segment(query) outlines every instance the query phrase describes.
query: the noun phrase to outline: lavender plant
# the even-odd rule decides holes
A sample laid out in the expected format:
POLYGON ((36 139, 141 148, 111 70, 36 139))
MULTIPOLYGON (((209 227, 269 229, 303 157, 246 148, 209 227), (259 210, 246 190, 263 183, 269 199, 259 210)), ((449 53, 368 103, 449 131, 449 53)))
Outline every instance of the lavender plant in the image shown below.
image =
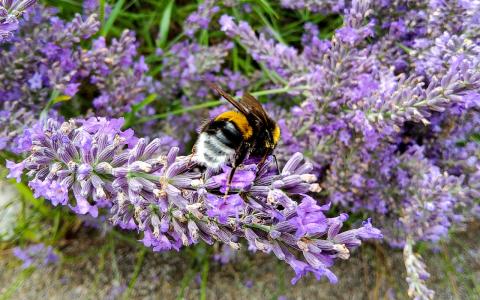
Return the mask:
MULTIPOLYGON (((238 8, 233 1, 216 2, 206 0, 180 24, 171 43, 160 42, 146 59, 139 55, 139 41, 148 44, 148 36, 137 41, 132 31, 118 31, 115 38, 93 37, 99 30, 98 1, 84 1, 84 13, 67 22, 58 17, 56 11, 42 7, 26 13, 17 33, 2 45, 0 92, 3 108, 0 112, 0 148, 29 155, 21 163, 7 162, 11 177, 20 180, 25 168, 36 196, 48 198, 52 204, 66 206, 76 213, 110 217, 113 224, 142 232, 144 244, 156 251, 176 249, 203 241, 211 243, 217 240, 236 249, 244 239, 251 249, 273 253, 292 267, 296 274, 293 282, 308 272, 337 281, 329 268, 336 258, 345 259, 362 238, 380 238, 380 232, 367 222, 360 228, 338 233, 348 215, 326 218, 329 203, 346 212, 365 212, 379 225, 389 246, 403 248, 411 297, 430 299, 434 294, 425 286, 428 273, 414 247, 421 242, 433 246, 480 214, 478 178, 480 174, 479 153, 479 26, 480 6, 478 1, 405 1, 401 0, 309 1, 280 1, 290 19, 297 12, 303 24, 303 34, 291 44, 287 43, 291 27, 281 30, 260 12, 256 3, 238 8), (271 161, 259 168, 254 161, 246 162, 233 180, 233 194, 223 198, 228 166, 218 172, 200 172, 187 156, 177 155, 187 152, 199 124, 191 121, 209 115, 198 108, 219 105, 220 101, 211 101, 205 80, 217 82, 236 94, 249 90, 257 96, 268 96, 268 108, 280 125, 282 138, 276 153, 283 170, 277 175, 271 161), (343 14, 343 25, 325 40, 325 28, 311 22, 308 11, 325 14, 343 14), (123 130, 122 126, 135 128, 139 138, 130 130, 123 130), (259 20, 245 16, 252 13, 260 16, 259 20), (63 123, 63 116, 74 119, 63 123)), ((210 112, 210 118, 225 108, 221 107, 210 112)), ((3 1, 3 7, 12 7, 10 1, 3 1)))
POLYGON ((92 36, 98 32, 100 24, 96 14, 85 16, 77 14, 72 21, 67 22, 57 17, 54 9, 38 8, 28 13, 17 37, 1 48, 0 65, 3 71, 0 86, 0 96, 2 100, 2 115, 0 127, 2 131, 1 143, 2 148, 18 153, 26 150, 20 146, 24 130, 33 125, 39 117, 49 110, 50 115, 61 108, 61 103, 67 101, 73 104, 63 107, 65 115, 76 114, 80 111, 85 115, 92 115, 92 108, 84 106, 83 101, 90 101, 97 115, 117 117, 131 111, 133 105, 143 100, 149 94, 155 93, 159 87, 146 73, 148 68, 142 57, 138 57, 136 40, 132 32, 125 30, 119 39, 113 39, 109 46, 103 36, 92 40, 92 36), (90 39, 92 45, 88 50, 81 44, 90 39))
MULTIPOLYGON (((478 113, 479 72, 477 54, 477 29, 472 20, 479 12, 476 4, 429 1, 414 3, 395 1, 388 4, 382 1, 352 1, 345 11, 344 23, 330 40, 319 40, 319 28, 312 24, 306 24, 302 50, 279 43, 262 33, 258 34, 244 21, 235 22, 231 16, 223 15, 219 21, 222 31, 242 44, 256 61, 265 65, 281 77, 283 84, 277 87, 294 97, 300 94, 305 99, 301 105, 279 115, 283 143, 278 151, 286 160, 294 151, 303 151, 313 162, 324 196, 335 204, 357 211, 365 210, 376 213, 385 231, 386 240, 393 246, 410 247, 409 254, 413 243, 423 241, 434 243, 445 237, 450 229, 461 228, 464 221, 471 218, 471 210, 478 205, 477 191, 469 179, 476 171, 478 144, 470 143, 470 168, 466 173, 446 167, 442 158, 451 151, 462 151, 458 145, 442 146, 446 125, 463 128, 462 123, 478 113), (458 123, 454 125, 449 118, 454 118, 458 123), (373 12, 373 5, 380 9, 373 12)), ((328 2, 281 2, 288 8, 305 8, 315 11, 329 8, 328 2)), ((414 287, 411 293, 414 297, 422 290, 414 287)), ((412 260, 411 255, 405 257, 412 260)))
POLYGON ((131 130, 121 131, 122 119, 91 118, 86 120, 73 120, 62 123, 49 119, 43 128, 32 135, 31 155, 18 164, 8 163, 12 176, 19 178, 23 169, 28 170, 27 175, 31 178, 29 184, 37 197, 45 197, 54 205, 68 206, 76 213, 97 216, 100 211, 110 209, 112 223, 123 228, 135 229, 143 233, 142 243, 156 251, 176 249, 194 244, 202 240, 209 244, 219 241, 237 249, 242 239, 247 241, 250 249, 273 253, 292 267, 296 274, 292 283, 311 271, 318 279, 325 276, 334 284, 338 278, 329 270, 335 259, 348 259, 352 249, 360 245, 362 239, 378 239, 383 236, 368 220, 360 228, 339 232, 348 217, 346 213, 329 219, 324 213, 331 206, 318 204, 308 193, 318 189, 315 176, 311 174, 312 165, 302 161, 304 156, 299 153, 293 155, 279 174, 272 170, 272 161, 258 168, 256 164, 247 164, 234 176, 231 188, 235 193, 224 196, 229 168, 225 167, 220 173, 209 172, 202 174, 195 170, 189 157, 177 157, 178 148, 171 148, 168 153, 160 154, 160 139, 149 141, 136 138, 131 130))
POLYGON ((2 0, 0 3, 0 43, 3 43, 12 39, 14 35, 14 31, 18 30, 19 17, 37 1, 34 0, 2 0))
POLYGON ((24 269, 35 267, 44 267, 48 265, 58 263, 59 258, 54 252, 51 246, 46 247, 44 244, 40 243, 23 248, 17 247, 13 249, 13 253, 17 258, 23 262, 22 267, 24 269))

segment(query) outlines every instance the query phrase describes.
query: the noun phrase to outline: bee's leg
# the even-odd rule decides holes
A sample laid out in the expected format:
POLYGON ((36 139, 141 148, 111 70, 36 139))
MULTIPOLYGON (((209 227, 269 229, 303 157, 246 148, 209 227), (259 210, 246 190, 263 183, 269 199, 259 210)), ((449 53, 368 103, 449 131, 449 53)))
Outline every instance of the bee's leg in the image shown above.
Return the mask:
POLYGON ((193 145, 192 152, 189 156, 189 159, 187 165, 189 169, 192 165, 192 160, 196 153, 196 147, 194 146, 193 145))
POLYGON ((263 156, 258 164, 257 165, 259 170, 262 166, 263 166, 268 156, 267 154, 263 156))
MULTIPOLYGON (((262 166, 263 166, 265 162, 268 157, 268 156, 272 155, 273 149, 272 147, 272 149, 268 149, 266 153, 263 156, 258 164, 257 165, 259 170, 262 166)), ((277 170, 278 168, 278 163, 277 165, 277 170)), ((276 162, 276 157, 275 160, 276 162)))
POLYGON ((237 166, 233 166, 229 173, 228 178, 227 176, 226 188, 224 196, 225 200, 228 196, 228 195, 231 185, 232 180, 236 170, 237 166))
POLYGON ((277 159, 276 156, 277 155, 272 154, 273 158, 274 158, 277 170, 277 174, 280 174, 280 172, 277 159))
POLYGON ((248 154, 249 144, 248 144, 244 142, 239 147, 236 152, 236 154, 234 160, 232 164, 232 168, 227 178, 226 187, 226 189, 224 197, 227 198, 235 172, 237 168, 243 161, 247 155, 248 154))

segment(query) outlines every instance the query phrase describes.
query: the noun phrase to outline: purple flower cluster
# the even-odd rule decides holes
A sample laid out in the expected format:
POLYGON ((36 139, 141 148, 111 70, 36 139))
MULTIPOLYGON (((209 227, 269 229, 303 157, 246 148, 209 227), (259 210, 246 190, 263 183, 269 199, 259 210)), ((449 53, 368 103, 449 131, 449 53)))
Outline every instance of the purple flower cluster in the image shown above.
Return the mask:
POLYGON ((418 254, 414 253, 412 247, 414 243, 412 239, 408 239, 404 248, 404 260, 407 272, 407 282, 409 286, 408 290, 408 294, 411 298, 418 299, 423 299, 427 300, 434 299, 435 292, 427 288, 425 282, 431 275, 426 271, 426 267, 421 258, 418 254))
POLYGON ((356 211, 364 210, 375 213, 375 219, 380 221, 387 241, 393 246, 406 247, 407 236, 412 244, 419 241, 434 243, 446 236, 450 229, 461 228, 465 221, 478 216, 478 184, 479 156, 478 130, 473 128, 479 112, 480 74, 478 20, 480 9, 477 1, 414 1, 376 1, 358 0, 340 4, 339 8, 332 7, 330 1, 282 1, 284 7, 334 12, 344 8, 344 23, 329 40, 319 40, 319 29, 313 24, 306 24, 301 49, 277 42, 262 33, 257 34, 249 24, 243 21, 236 22, 231 16, 223 15, 219 21, 222 30, 229 37, 237 39, 257 62, 262 63, 281 77, 279 88, 292 97, 303 96, 304 102, 288 111, 280 110, 277 117, 283 135, 277 154, 280 160, 287 161, 293 152, 302 151, 314 164, 314 174, 319 177, 323 197, 334 204, 356 211))
MULTIPOLYGON (((324 180, 322 185, 332 202, 359 209, 373 210, 383 214, 397 209, 396 198, 385 193, 393 188, 404 190, 401 180, 403 149, 416 146, 407 135, 405 123, 431 130, 437 120, 436 114, 457 111, 456 115, 462 115, 465 111, 477 108, 480 79, 478 69, 477 47, 468 33, 453 40, 445 33, 426 46, 427 29, 416 28, 422 25, 427 27, 429 15, 424 16, 425 21, 408 24, 389 18, 375 19, 391 10, 402 11, 406 8, 395 2, 395 7, 380 5, 384 10, 379 12, 371 11, 371 1, 354 1, 345 12, 344 26, 337 30, 331 41, 318 40, 318 29, 312 24, 306 24, 303 51, 277 43, 261 34, 258 36, 248 24, 242 21, 235 23, 232 17, 224 15, 220 20, 223 31, 229 36, 238 38, 249 50, 254 59, 263 63, 282 77, 286 83, 286 91, 293 95, 302 94, 307 98, 301 105, 279 115, 283 144, 279 150, 287 157, 296 151, 306 151, 315 164, 317 174, 324 180), (384 61, 379 58, 384 50, 375 41, 384 43, 387 38, 400 40, 409 39, 404 43, 412 48, 422 41, 423 48, 409 53, 414 64, 404 72, 391 68, 394 53, 389 53, 389 61, 384 61), (375 33, 373 27, 385 19, 385 32, 375 33), (414 40, 413 34, 418 34, 418 42, 414 40), (373 40, 367 44, 366 39, 373 40)), ((439 161, 427 161, 432 168, 409 171, 409 177, 420 171, 419 177, 408 178, 410 185, 422 184, 424 176, 436 176, 432 172, 440 174, 439 161)), ((464 178, 447 174, 447 178, 455 177, 461 190, 464 178)), ((429 6, 420 15, 438 12, 436 8, 429 6)), ((401 54, 398 59, 404 58, 405 54, 401 54)))
POLYGON ((46 247, 43 243, 36 244, 23 248, 17 247, 13 249, 13 254, 19 259, 23 262, 22 268, 25 269, 32 267, 44 267, 48 265, 58 263, 59 258, 54 252, 51 246, 46 247))
POLYGON ((123 228, 135 229, 143 233, 142 243, 156 251, 176 249, 194 244, 201 240, 209 244, 219 241, 237 249, 242 239, 248 241, 249 249, 273 253, 292 267, 296 275, 292 282, 311 272, 318 278, 327 276, 331 282, 336 282, 336 278, 329 268, 337 258, 348 259, 351 249, 360 245, 362 239, 381 239, 381 233, 367 221, 360 228, 339 232, 348 217, 345 213, 331 219, 325 215, 330 205, 321 206, 307 194, 318 190, 315 176, 311 174, 312 165, 303 161, 303 156, 299 153, 294 154, 278 175, 271 160, 259 169, 256 164, 247 164, 235 173, 228 198, 224 196, 227 177, 230 171, 227 166, 217 174, 208 170, 203 174, 196 171, 189 157, 177 156, 178 148, 172 148, 165 154, 160 151, 160 139, 150 140, 136 138, 131 130, 121 131, 122 119, 91 118, 86 120, 73 120, 61 123, 49 118, 42 129, 32 134, 30 155, 18 164, 8 163, 12 177, 19 177, 23 169, 27 169, 27 175, 31 178, 29 184, 37 197, 45 197, 54 205, 65 205, 78 214, 89 214, 93 216, 110 213, 112 223, 123 228))
POLYGON ((330 13, 337 13, 342 12, 350 1, 341 0, 337 1, 327 0, 301 0, 297 1, 293 0, 282 0, 281 5, 286 8, 293 9, 305 9, 309 10, 313 12, 330 13))
POLYGON ((191 37, 198 31, 208 29, 211 18, 221 9, 215 5, 216 1, 212 0, 207 0, 198 6, 197 11, 196 11, 189 15, 184 24, 185 30, 185 34, 191 37))
POLYGON ((19 28, 19 17, 28 9, 35 4, 36 0, 2 0, 0 3, 0 44, 9 41, 13 38, 14 34, 13 32, 19 28))
MULTIPOLYGON (((55 10, 41 7, 28 12, 17 36, 1 48, 0 67, 3 71, 0 86, 0 141, 0 148, 18 153, 25 150, 16 146, 22 138, 23 131, 35 123, 42 111, 49 108, 58 108, 64 101, 69 101, 69 109, 87 115, 93 115, 92 108, 83 106, 82 101, 91 102, 97 116, 120 117, 131 110, 132 105, 141 101, 149 95, 157 92, 159 85, 146 75, 148 68, 143 57, 138 57, 136 40, 132 32, 126 31, 118 38, 108 42, 102 36, 92 40, 92 36, 98 32, 100 24, 95 14, 84 16, 77 14, 69 23, 56 16, 55 10), (82 45, 88 39, 93 45, 86 50, 82 45)), ((55 113, 54 109, 49 112, 50 116, 55 113)))

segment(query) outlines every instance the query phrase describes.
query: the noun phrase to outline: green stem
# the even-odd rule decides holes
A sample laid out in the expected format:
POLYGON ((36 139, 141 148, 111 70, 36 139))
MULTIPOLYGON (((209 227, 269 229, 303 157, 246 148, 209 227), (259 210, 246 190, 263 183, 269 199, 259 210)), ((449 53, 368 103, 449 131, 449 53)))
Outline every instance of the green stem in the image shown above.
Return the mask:
POLYGON ((59 95, 60 94, 58 90, 53 90, 50 98, 48 102, 45 107, 40 114, 40 119, 42 120, 46 118, 48 114, 48 112, 55 102, 59 95))
POLYGON ((411 55, 413 51, 414 50, 410 48, 399 42, 397 42, 396 45, 403 50, 408 54, 411 55))
POLYGON ((195 273, 193 270, 193 266, 191 266, 191 267, 187 272, 182 279, 180 283, 180 291, 176 299, 179 300, 185 299, 185 292, 187 288, 192 280, 195 274, 195 273))
POLYGON ((258 224, 245 224, 246 227, 248 227, 263 230, 261 231, 269 232, 271 231, 271 227, 269 226, 262 225, 258 224))
POLYGON ((138 122, 135 123, 140 124, 150 121, 158 119, 164 119, 170 116, 175 115, 179 115, 188 112, 198 110, 204 108, 214 107, 219 105, 222 104, 222 101, 217 100, 215 101, 211 101, 202 103, 188 107, 175 110, 163 113, 141 118, 138 122))
POLYGON ((133 177, 139 177, 150 180, 158 182, 159 181, 161 177, 159 176, 154 175, 145 173, 137 172, 130 172, 129 171, 128 176, 133 177))
POLYGON ((132 292, 140 273, 143 266, 144 260, 145 257, 147 252, 147 248, 143 247, 142 247, 137 254, 137 260, 132 278, 129 283, 128 288, 126 292, 123 296, 123 299, 130 299, 131 292, 132 292))
MULTIPOLYGON (((220 105, 225 102, 218 100, 210 101, 191 106, 184 108, 182 108, 159 114, 144 117, 138 120, 137 124, 141 124, 150 121, 158 119, 164 119, 170 116, 175 115, 179 115, 187 112, 194 111, 205 108, 214 107, 220 105)), ((261 96, 279 94, 286 93, 292 91, 302 91, 311 88, 308 86, 291 87, 287 86, 280 88, 255 92, 251 93, 253 96, 257 97, 261 96)))
POLYGON ((0 300, 4 300, 11 299, 18 289, 31 277, 35 270, 34 266, 29 268, 25 269, 17 276, 12 284, 4 289, 3 290, 1 295, 0 293, 0 300))
POLYGON ((207 256, 208 257, 204 257, 203 261, 201 277, 201 282, 200 299, 202 300, 206 300, 207 298, 206 291, 207 293, 207 284, 209 268, 209 257, 207 256))

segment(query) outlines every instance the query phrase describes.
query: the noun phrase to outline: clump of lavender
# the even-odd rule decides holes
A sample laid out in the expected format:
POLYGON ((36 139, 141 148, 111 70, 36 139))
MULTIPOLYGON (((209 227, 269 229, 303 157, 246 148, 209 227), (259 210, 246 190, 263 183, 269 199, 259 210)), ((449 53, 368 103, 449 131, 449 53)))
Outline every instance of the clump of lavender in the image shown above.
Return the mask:
POLYGON ((426 271, 426 267, 421 258, 418 254, 414 253, 412 247, 414 243, 411 239, 407 239, 403 254, 404 254, 404 259, 407 272, 407 281, 409 286, 408 290, 408 294, 411 298, 415 299, 419 299, 426 300, 433 299, 435 294, 433 290, 428 289, 425 282, 431 275, 426 271))
MULTIPOLYGON (((279 124, 282 130, 282 142, 277 152, 279 157, 285 161, 295 151, 303 151, 314 164, 314 172, 319 178, 323 197, 335 204, 355 211, 364 210, 375 212, 385 231, 386 239, 393 246, 406 247, 407 238, 413 243, 423 240, 433 244, 446 237, 449 230, 461 228, 464 221, 472 216, 469 208, 478 207, 478 185, 473 184, 472 179, 478 178, 478 143, 469 143, 470 137, 466 137, 468 147, 464 150, 453 141, 446 147, 442 146, 448 126, 462 128, 478 113, 478 97, 480 89, 480 73, 478 55, 478 28, 474 25, 479 5, 460 2, 422 1, 407 4, 402 1, 358 1, 347 3, 344 15, 344 23, 330 40, 320 40, 318 27, 306 23, 302 49, 278 43, 263 34, 258 34, 244 21, 235 22, 232 17, 225 15, 220 18, 221 30, 244 45, 254 60, 263 64, 280 76, 284 85, 276 84, 277 88, 294 97, 303 96, 303 103, 279 114, 279 124), (446 159, 456 152, 461 152, 464 158, 446 159)), ((328 1, 305 1, 295 4, 285 1, 286 7, 319 10, 328 5, 316 8, 314 4, 328 4, 328 1)))
POLYGON ((168 92, 174 94, 180 90, 184 95, 190 99, 194 99, 199 96, 200 100, 208 95, 209 90, 204 84, 205 78, 215 79, 215 75, 221 70, 221 66, 224 62, 228 54, 233 45, 230 41, 216 45, 208 46, 201 45, 195 42, 187 41, 183 41, 173 45, 168 52, 163 55, 162 84, 176 88, 168 92))
POLYGON ((85 89, 96 89, 99 95, 93 98, 93 105, 96 116, 103 116, 118 117, 130 111, 132 106, 137 103, 146 98, 148 94, 156 93, 158 85, 146 74, 149 69, 141 55, 137 60, 137 45, 134 33, 126 29, 118 39, 113 39, 108 46, 105 38, 101 37, 93 41, 92 48, 88 50, 83 50, 80 55, 79 60, 83 63, 77 71, 78 77, 78 85, 81 85, 81 80, 86 81, 85 85, 85 89))
POLYGON ((215 5, 216 1, 212 0, 206 0, 198 6, 197 10, 188 16, 184 24, 184 31, 187 35, 191 37, 199 30, 207 30, 212 17, 221 9, 215 5))
POLYGON ((324 214, 331 205, 320 205, 307 194, 317 191, 316 177, 311 174, 312 165, 303 161, 301 153, 294 154, 278 175, 271 161, 259 168, 254 164, 245 164, 233 177, 230 196, 224 197, 226 182, 230 170, 228 166, 216 174, 208 170, 203 175, 194 169, 190 158, 177 156, 178 148, 173 148, 166 154, 159 153, 160 143, 158 139, 150 141, 135 138, 131 130, 121 132, 122 120, 92 119, 85 120, 72 120, 61 124, 52 119, 48 120, 42 130, 33 136, 30 155, 20 164, 9 163, 12 177, 18 177, 25 168, 36 197, 43 196, 54 205, 66 205, 79 214, 98 215, 102 209, 110 208, 111 220, 113 224, 126 228, 136 229, 143 233, 142 243, 156 251, 176 249, 194 244, 202 240, 209 244, 220 241, 234 248, 240 247, 240 240, 247 240, 250 249, 273 253, 292 267, 296 275, 292 282, 311 272, 319 279, 325 275, 332 283, 338 280, 329 269, 337 258, 348 259, 352 249, 360 245, 362 239, 378 239, 383 236, 368 220, 360 228, 339 232, 348 217, 345 213, 331 219, 324 214))
POLYGON ((13 37, 15 32, 19 27, 19 17, 28 9, 35 4, 36 0, 2 0, 0 3, 0 44, 6 42, 10 41, 13 37))
POLYGON ((23 262, 22 268, 25 269, 32 267, 40 268, 53 264, 57 263, 59 259, 58 255, 54 253, 52 246, 46 246, 42 243, 38 243, 24 248, 17 247, 13 249, 13 253, 17 258, 23 262))
POLYGON ((3 71, 0 85, 1 109, 0 130, 2 134, 0 147, 17 153, 23 151, 15 146, 22 137, 23 131, 34 124, 43 110, 50 109, 50 114, 65 101, 69 101, 68 109, 69 113, 91 115, 93 109, 83 107, 82 101, 92 102, 97 116, 119 117, 130 111, 133 105, 145 99, 148 95, 157 93, 160 86, 147 75, 148 68, 143 57, 138 56, 136 39, 132 31, 124 31, 120 38, 107 41, 102 36, 92 40, 92 36, 98 32, 100 25, 96 14, 84 16, 78 14, 69 23, 56 16, 56 12, 52 9, 41 7, 28 12, 16 38, 2 48, 2 55, 0 59, 0 66, 3 71), (89 48, 84 48, 81 43, 89 39, 93 45, 89 48))
POLYGON ((0 105, 1 116, 0 125, 2 136, 1 149, 5 149, 15 152, 21 152, 25 150, 20 147, 23 130, 33 126, 44 108, 59 100, 62 94, 68 95, 64 100, 73 95, 78 87, 72 76, 77 68, 79 63, 76 59, 80 40, 87 38, 98 30, 99 25, 94 16, 85 20, 79 15, 70 23, 66 23, 55 16, 54 9, 42 9, 37 7, 28 12, 17 36, 10 43, 3 45, 1 49, 0 66, 3 71, 1 76, 0 91, 0 97, 2 101, 0 105))
POLYGON ((346 8, 350 1, 346 0, 333 1, 329 0, 301 0, 297 1, 287 0, 282 0, 281 5, 286 8, 295 9, 305 9, 309 10, 313 12, 318 12, 326 14, 327 13, 337 13, 341 12, 346 8))

